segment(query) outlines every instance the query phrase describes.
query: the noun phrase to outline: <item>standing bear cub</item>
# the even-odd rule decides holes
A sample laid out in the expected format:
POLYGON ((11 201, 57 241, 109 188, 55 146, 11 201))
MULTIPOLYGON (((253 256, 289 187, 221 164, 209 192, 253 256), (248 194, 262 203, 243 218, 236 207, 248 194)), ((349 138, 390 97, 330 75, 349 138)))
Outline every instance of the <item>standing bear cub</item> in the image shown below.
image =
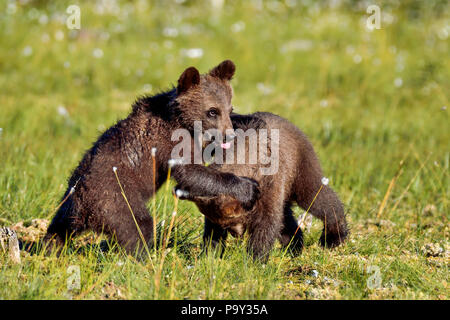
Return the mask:
MULTIPOLYGON (((111 236, 115 236, 119 244, 130 253, 143 246, 137 227, 122 195, 113 171, 115 166, 143 236, 148 245, 152 244, 153 230, 152 219, 146 207, 146 203, 166 180, 172 150, 176 143, 171 138, 173 131, 179 129, 186 129, 193 133, 194 121, 202 121, 203 130, 214 129, 224 132, 232 128, 230 117, 231 109, 232 89, 229 82, 234 74, 235 66, 232 61, 226 60, 214 68, 207 74, 202 75, 193 67, 186 69, 179 78, 177 87, 157 95, 138 99, 133 106, 131 114, 107 130, 84 156, 68 182, 68 187, 63 197, 64 201, 52 221, 44 238, 45 243, 51 248, 55 246, 60 247, 69 239, 87 230, 91 230, 111 236), (156 171, 154 176, 152 165, 152 155, 156 147, 156 171)), ((197 164, 187 164, 173 168, 172 175, 180 186, 190 190, 191 194, 199 196, 216 196, 224 194, 238 200, 245 208, 251 208, 259 195, 258 184, 254 181, 197 164)))
POLYGON ((217 170, 251 178, 259 183, 261 195, 252 209, 243 208, 237 198, 225 194, 217 196, 198 196, 180 186, 175 187, 184 198, 195 202, 199 209, 205 216, 205 224, 204 239, 205 245, 214 247, 219 244, 223 246, 228 233, 240 237, 244 232, 248 232, 248 250, 257 258, 267 259, 268 254, 276 239, 297 252, 301 251, 303 244, 302 233, 292 213, 291 206, 295 202, 302 208, 308 211, 313 215, 323 221, 324 227, 320 240, 322 246, 335 247, 345 240, 348 234, 348 230, 342 203, 332 189, 326 185, 322 185, 323 174, 317 157, 311 144, 303 132, 287 120, 270 113, 259 112, 249 115, 232 114, 231 117, 237 137, 228 152, 234 153, 233 161, 225 161, 221 164, 215 163, 208 166, 217 170), (271 172, 262 170, 274 165, 260 162, 263 158, 277 161, 274 167, 277 171, 271 172), (251 163, 250 156, 257 153, 259 157, 258 161, 251 163), (263 131, 266 142, 262 145, 261 135, 263 131), (279 134, 273 142, 275 130, 279 134), (252 147, 259 142, 257 150, 252 147), (254 137, 259 136, 252 141, 252 131, 254 137))

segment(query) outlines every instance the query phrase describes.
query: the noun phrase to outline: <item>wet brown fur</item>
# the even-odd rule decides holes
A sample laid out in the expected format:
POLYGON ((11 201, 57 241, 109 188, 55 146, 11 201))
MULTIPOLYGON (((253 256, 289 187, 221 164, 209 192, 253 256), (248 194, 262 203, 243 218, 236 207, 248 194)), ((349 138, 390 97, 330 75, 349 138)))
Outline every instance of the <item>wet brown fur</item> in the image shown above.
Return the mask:
MULTIPOLYGON (((261 197, 251 210, 244 209, 236 199, 226 195, 221 195, 217 197, 197 197, 191 198, 205 216, 205 225, 204 240, 206 245, 224 244, 227 233, 240 237, 246 230, 249 234, 248 249, 257 257, 266 258, 276 239, 279 239, 283 247, 288 245, 295 251, 300 252, 303 245, 302 232, 292 214, 291 205, 296 203, 305 210, 309 207, 322 184, 321 180, 323 176, 319 161, 311 144, 304 133, 287 120, 273 114, 260 112, 249 115, 232 115, 232 119, 235 129, 241 128, 241 130, 266 128, 270 139, 270 129, 278 129, 280 134, 279 143, 279 170, 273 175, 262 175, 259 170, 264 165, 258 164, 214 164, 209 167, 219 170, 252 178, 260 184, 261 197)), ((344 241, 348 234, 348 230, 343 205, 333 190, 328 186, 324 185, 310 209, 310 213, 324 222, 324 228, 320 241, 323 246, 334 247, 344 241)), ((247 142, 245 152, 248 157, 249 145, 247 142)), ((237 156, 237 147, 233 151, 237 156)))

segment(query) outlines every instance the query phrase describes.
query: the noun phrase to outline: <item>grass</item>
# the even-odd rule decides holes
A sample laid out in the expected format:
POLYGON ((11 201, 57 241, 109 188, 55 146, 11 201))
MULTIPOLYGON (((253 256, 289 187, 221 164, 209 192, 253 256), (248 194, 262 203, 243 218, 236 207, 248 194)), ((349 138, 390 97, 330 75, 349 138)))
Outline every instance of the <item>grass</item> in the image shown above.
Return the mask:
MULTIPOLYGON (((202 216, 191 203, 179 202, 168 251, 151 251, 152 259, 141 263, 116 248, 104 254, 96 247, 79 243, 58 258, 24 254, 21 265, 11 264, 4 255, 0 257, 0 297, 4 299, 156 299, 448 299, 449 189, 450 132, 448 111, 450 86, 449 45, 449 6, 447 1, 379 1, 382 15, 381 30, 366 30, 366 5, 355 1, 342 1, 336 7, 325 1, 225 1, 223 9, 214 9, 209 1, 116 1, 107 6, 91 1, 75 1, 81 7, 81 30, 67 30, 65 9, 74 1, 32 1, 26 4, 0 0, 0 192, 0 225, 10 225, 38 218, 50 219, 66 187, 66 180, 84 152, 103 130, 128 114, 132 101, 140 94, 157 92, 174 84, 183 69, 193 64, 204 72, 224 59, 231 59, 237 64, 234 104, 237 112, 270 111, 286 117, 307 133, 320 157, 325 173, 345 204, 351 229, 350 241, 335 250, 323 250, 317 243, 322 225, 316 220, 305 236, 306 244, 302 256, 294 257, 275 247, 266 266, 254 262, 247 255, 242 241, 231 239, 223 258, 201 254, 202 216), (80 267, 80 287, 67 290, 72 274, 69 266, 80 267), (433 257, 422 247, 435 243, 445 251, 433 257), (201 57, 189 57, 192 48, 202 48, 201 57)), ((167 210, 163 210, 164 186, 156 197, 158 221, 166 220, 166 234, 174 204, 171 196, 167 202, 167 210)), ((97 243, 98 239, 89 234, 87 242, 97 243)))

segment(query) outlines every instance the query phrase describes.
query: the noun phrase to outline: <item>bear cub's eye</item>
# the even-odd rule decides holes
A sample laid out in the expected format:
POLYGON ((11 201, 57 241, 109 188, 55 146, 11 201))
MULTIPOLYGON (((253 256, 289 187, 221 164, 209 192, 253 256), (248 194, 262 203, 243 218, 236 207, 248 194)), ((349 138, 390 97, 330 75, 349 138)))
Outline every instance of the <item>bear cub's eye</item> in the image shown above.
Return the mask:
POLYGON ((218 116, 219 115, 219 111, 217 109, 213 108, 212 108, 208 110, 207 115, 212 118, 214 118, 218 116))

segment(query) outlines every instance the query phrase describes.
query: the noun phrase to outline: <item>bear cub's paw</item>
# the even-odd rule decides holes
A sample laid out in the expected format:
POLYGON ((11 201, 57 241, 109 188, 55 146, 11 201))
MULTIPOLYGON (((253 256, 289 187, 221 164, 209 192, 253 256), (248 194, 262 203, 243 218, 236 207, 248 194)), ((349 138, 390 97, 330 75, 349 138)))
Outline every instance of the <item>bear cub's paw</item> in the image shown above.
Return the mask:
POLYGON ((319 241, 321 246, 324 247, 330 248, 334 248, 338 246, 343 243, 348 236, 348 231, 346 227, 342 226, 339 232, 334 232, 326 231, 328 232, 323 231, 319 241))

